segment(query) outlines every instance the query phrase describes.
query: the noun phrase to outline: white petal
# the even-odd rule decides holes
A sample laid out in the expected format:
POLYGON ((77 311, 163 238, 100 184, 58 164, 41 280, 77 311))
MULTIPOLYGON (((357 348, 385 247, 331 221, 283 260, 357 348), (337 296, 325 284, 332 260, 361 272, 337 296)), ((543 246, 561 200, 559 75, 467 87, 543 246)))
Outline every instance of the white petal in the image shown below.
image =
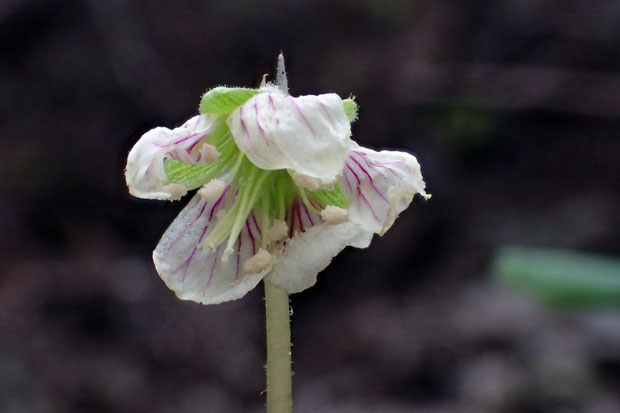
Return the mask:
POLYGON ((420 166, 415 157, 407 153, 394 151, 385 151, 377 152, 366 148, 358 147, 351 151, 343 172, 341 187, 345 194, 350 199, 349 214, 349 219, 359 224, 365 229, 382 235, 388 230, 402 211, 407 208, 416 192, 426 196, 424 191, 425 185, 421 175, 420 166))
POLYGON ((316 283, 317 274, 321 271, 330 263, 332 258, 348 245, 363 248, 369 246, 373 233, 365 231, 358 225, 348 221, 336 225, 324 224, 316 225, 303 232, 298 233, 290 240, 276 254, 275 263, 270 273, 266 276, 266 280, 291 293, 300 292, 312 286, 316 283))
POLYGON ((350 137, 351 133, 350 124, 345 112, 343 102, 337 94, 326 94, 315 96, 303 96, 295 98, 285 94, 276 92, 264 92, 253 97, 230 114, 227 121, 231 132, 238 146, 256 166, 266 170, 290 169, 298 173, 322 180, 329 181, 341 173, 351 147, 350 137))
POLYGON ((164 127, 157 127, 144 134, 133 147, 128 156, 125 174, 130 193, 137 197, 149 199, 175 199, 179 194, 178 188, 167 187, 164 165, 164 158, 173 158, 186 163, 195 164, 202 162, 201 144, 216 125, 216 118, 200 115, 192 118, 181 126, 172 130, 164 127))
POLYGON ((205 304, 214 304, 240 298, 257 285, 265 273, 246 273, 243 269, 244 262, 257 253, 261 244, 261 231, 254 216, 250 215, 235 245, 235 252, 226 260, 221 260, 225 244, 219 246, 214 252, 207 247, 200 248, 200 245, 217 224, 216 214, 224 208, 224 201, 229 188, 217 200, 207 201, 197 193, 166 231, 153 253, 153 258, 157 271, 166 284, 182 299, 190 300, 205 304))

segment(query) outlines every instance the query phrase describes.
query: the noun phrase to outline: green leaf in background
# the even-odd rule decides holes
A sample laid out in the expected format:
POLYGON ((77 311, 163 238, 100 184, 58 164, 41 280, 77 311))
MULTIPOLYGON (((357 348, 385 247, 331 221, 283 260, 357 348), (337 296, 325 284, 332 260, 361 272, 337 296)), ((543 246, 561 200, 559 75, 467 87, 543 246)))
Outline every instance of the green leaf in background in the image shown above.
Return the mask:
POLYGON ((236 108, 260 92, 260 89, 240 88, 218 87, 210 90, 203 95, 199 107, 200 113, 229 114, 236 108))
POLYGON ((605 307, 620 307, 620 259, 566 250, 554 249, 545 249, 511 246, 500 248, 493 262, 493 271, 495 279, 502 283, 524 291, 547 303, 564 307, 586 307, 590 308, 605 307))
POLYGON ((346 115, 350 122, 352 122, 357 119, 358 106, 355 101, 351 98, 347 99, 344 99, 343 102, 345 110, 346 115))

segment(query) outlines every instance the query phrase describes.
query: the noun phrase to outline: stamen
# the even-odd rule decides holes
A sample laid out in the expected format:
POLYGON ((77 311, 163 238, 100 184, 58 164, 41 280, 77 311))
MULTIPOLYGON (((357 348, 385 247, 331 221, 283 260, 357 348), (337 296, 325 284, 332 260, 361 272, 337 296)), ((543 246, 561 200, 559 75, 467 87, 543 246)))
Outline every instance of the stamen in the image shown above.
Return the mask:
POLYGON ((212 179, 199 190, 198 193, 201 197, 207 201, 212 201, 218 199, 222 194, 227 184, 223 181, 218 179, 212 179))
POLYGON ((332 225, 341 223, 345 221, 348 216, 348 210, 332 205, 328 205, 320 213, 323 220, 325 222, 332 225))
POLYGON ((221 259, 225 261, 234 251, 234 245, 251 211, 254 207, 262 190, 266 180, 273 172, 259 169, 248 162, 246 162, 238 175, 234 180, 230 192, 233 193, 231 200, 233 206, 225 212, 211 233, 206 238, 200 246, 207 246, 213 250, 228 239, 224 252, 221 259))
POLYGON ((320 186, 318 179, 307 175, 296 173, 298 172, 293 172, 292 177, 293 180, 298 186, 309 189, 310 191, 314 191, 318 190, 320 186))
POLYGON ((324 180, 307 175, 294 172, 291 175, 293 180, 297 185, 301 187, 306 188, 311 191, 315 191, 319 189, 327 189, 333 186, 336 181, 336 178, 329 180, 324 180))
POLYGON ((200 149, 200 153, 202 161, 206 163, 212 163, 216 161, 220 156, 221 154, 216 148, 216 147, 208 143, 204 143, 200 149))
POLYGON ((243 269, 246 273, 261 273, 270 271, 276 258, 266 250, 261 248, 255 255, 246 260, 244 264, 243 269))
POLYGON ((185 185, 176 183, 172 183, 165 186, 164 189, 165 190, 171 193, 169 200, 173 201, 182 198, 186 193, 187 195, 187 188, 185 185))

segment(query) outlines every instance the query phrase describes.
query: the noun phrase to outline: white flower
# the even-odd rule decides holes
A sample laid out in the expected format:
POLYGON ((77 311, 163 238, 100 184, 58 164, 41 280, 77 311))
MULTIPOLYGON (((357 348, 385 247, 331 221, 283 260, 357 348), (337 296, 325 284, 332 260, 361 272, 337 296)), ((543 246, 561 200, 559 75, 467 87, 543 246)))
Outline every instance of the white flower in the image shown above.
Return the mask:
POLYGON ((156 128, 143 135, 129 154, 126 171, 126 180, 131 194, 142 198, 175 200, 191 189, 200 188, 163 235, 153 254, 156 269, 164 281, 180 298, 210 304, 241 298, 263 278, 292 293, 301 291, 315 284, 317 274, 346 246, 367 247, 374 233, 383 234, 389 229, 400 212, 407 207, 417 192, 427 197, 419 165, 415 157, 404 152, 384 151, 378 152, 361 147, 350 140, 350 123, 356 116, 354 103, 332 94, 292 97, 285 91, 268 85, 258 89, 215 88, 203 97, 200 114, 176 129, 156 128))

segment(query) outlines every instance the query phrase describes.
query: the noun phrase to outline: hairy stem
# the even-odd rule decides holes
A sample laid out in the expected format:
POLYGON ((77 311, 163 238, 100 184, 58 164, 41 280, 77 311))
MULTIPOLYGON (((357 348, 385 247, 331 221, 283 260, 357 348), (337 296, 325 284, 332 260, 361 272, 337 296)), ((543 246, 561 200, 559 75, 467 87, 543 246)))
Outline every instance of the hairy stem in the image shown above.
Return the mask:
POLYGON ((287 292, 265 281, 266 319, 267 359, 267 369, 266 373, 267 383, 267 413, 292 413, 292 383, 291 360, 291 346, 289 301, 287 292))

